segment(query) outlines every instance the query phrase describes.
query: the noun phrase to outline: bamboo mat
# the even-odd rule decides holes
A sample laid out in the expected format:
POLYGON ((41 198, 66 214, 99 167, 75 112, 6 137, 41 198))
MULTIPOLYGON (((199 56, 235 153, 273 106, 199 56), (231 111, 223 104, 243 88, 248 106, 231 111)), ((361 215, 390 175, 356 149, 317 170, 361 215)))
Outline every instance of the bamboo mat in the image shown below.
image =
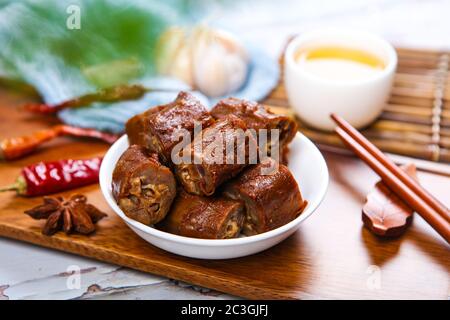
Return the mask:
MULTIPOLYGON (((450 52, 438 51, 429 51, 397 48, 398 58, 398 66, 393 87, 390 98, 379 119, 366 129, 362 130, 363 134, 384 151, 439 162, 450 162, 450 77, 449 68, 450 52)), ((338 137, 333 133, 328 133, 309 128, 300 122, 300 131, 319 144, 337 147, 344 147, 338 137)), ((280 83, 262 103, 276 107, 289 107, 282 77, 280 83)))

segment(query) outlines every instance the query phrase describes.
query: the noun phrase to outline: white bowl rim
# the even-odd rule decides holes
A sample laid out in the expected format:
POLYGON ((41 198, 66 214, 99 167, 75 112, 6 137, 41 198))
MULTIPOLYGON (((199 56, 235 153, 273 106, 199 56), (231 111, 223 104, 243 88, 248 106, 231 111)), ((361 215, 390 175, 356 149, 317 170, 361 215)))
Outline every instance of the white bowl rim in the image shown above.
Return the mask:
POLYGON ((107 152, 104 157, 101 166, 99 176, 100 187, 103 195, 111 209, 130 226, 144 233, 170 241, 187 245, 225 247, 243 245, 261 241, 281 235, 302 222, 312 214, 319 206, 325 197, 329 183, 329 174, 326 162, 321 153, 311 140, 299 132, 296 137, 301 138, 320 154, 322 164, 325 170, 325 182, 320 192, 320 199, 313 204, 309 202, 303 213, 295 219, 284 225, 273 230, 256 235, 230 239, 203 239, 187 237, 173 234, 163 231, 157 229, 143 224, 126 216, 109 193, 112 187, 107 182, 106 176, 110 173, 106 171, 104 163, 107 163, 114 153, 117 148, 128 139, 126 133, 114 143, 107 152))
POLYGON ((376 34, 361 30, 355 30, 347 28, 326 28, 322 29, 306 32, 295 37, 287 46, 284 57, 287 65, 295 67, 295 70, 311 80, 329 85, 343 87, 359 85, 376 81, 385 77, 395 71, 398 61, 397 54, 393 46, 386 40, 376 34), (327 79, 317 76, 304 70, 299 64, 294 61, 294 53, 302 43, 322 37, 333 35, 338 37, 341 35, 349 35, 356 36, 367 39, 367 41, 376 42, 385 50, 389 60, 387 65, 382 71, 362 80, 361 79, 353 81, 339 81, 327 79))

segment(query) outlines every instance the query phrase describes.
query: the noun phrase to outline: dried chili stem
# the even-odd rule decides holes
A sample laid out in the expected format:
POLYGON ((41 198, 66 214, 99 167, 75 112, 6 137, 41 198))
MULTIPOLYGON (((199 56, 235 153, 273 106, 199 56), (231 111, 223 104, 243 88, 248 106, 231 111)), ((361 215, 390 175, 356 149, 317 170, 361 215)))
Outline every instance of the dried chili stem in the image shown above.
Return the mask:
MULTIPOLYGON (((140 98, 148 92, 156 90, 151 88, 147 88, 138 84, 134 84, 132 85, 120 85, 103 89, 97 92, 87 94, 53 105, 34 103, 25 105, 25 109, 34 113, 47 114, 54 114, 61 110, 68 108, 77 108, 89 106, 91 104, 97 102, 117 102, 127 100, 135 100, 140 98)), ((158 91, 174 91, 174 89, 158 89, 158 91)))

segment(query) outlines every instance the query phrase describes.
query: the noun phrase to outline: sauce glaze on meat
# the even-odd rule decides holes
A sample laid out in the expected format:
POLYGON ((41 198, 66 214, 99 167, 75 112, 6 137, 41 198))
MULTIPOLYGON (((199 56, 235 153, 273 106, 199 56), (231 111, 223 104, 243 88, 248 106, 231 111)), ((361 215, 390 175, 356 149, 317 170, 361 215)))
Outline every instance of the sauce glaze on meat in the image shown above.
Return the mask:
POLYGON ((157 153, 162 161, 166 164, 171 164, 171 154, 172 150, 182 139, 179 133, 185 130, 191 135, 190 140, 194 132, 194 127, 196 123, 201 124, 202 128, 206 128, 212 124, 214 120, 206 109, 200 102, 200 101, 191 94, 186 92, 180 92, 174 101, 166 105, 156 107, 132 118, 126 123, 126 131, 129 138, 130 144, 137 144, 143 146, 151 152, 157 153))
POLYGON ((255 164, 257 160, 257 144, 252 135, 244 136, 246 128, 245 123, 240 119, 232 115, 229 115, 203 130, 200 142, 202 149, 197 148, 195 140, 185 148, 191 156, 187 160, 175 165, 175 172, 178 179, 187 192, 198 195, 212 195, 218 186, 235 176, 240 172, 253 160, 255 164), (227 145, 233 146, 233 149, 226 150, 227 145), (251 153, 256 157, 251 160, 251 153), (253 145, 253 152, 250 150, 253 145))
POLYGON ((206 197, 189 194, 183 190, 180 190, 176 198, 171 211, 163 222, 156 226, 165 231, 175 234, 190 237, 208 239, 224 239, 237 237, 241 230, 244 219, 244 208, 242 202, 224 198, 220 196, 206 197))
POLYGON ((176 182, 174 176, 170 170, 159 162, 156 154, 148 154, 145 149, 137 145, 132 145, 124 152, 118 161, 113 173, 112 180, 112 192, 115 199, 119 206, 127 216, 149 226, 163 220, 169 210, 176 193, 176 182))
MULTIPOLYGON (((265 129, 269 131, 272 129, 279 129, 279 141, 280 155, 285 146, 292 141, 298 129, 297 123, 292 119, 286 116, 274 114, 268 110, 262 105, 256 102, 233 98, 228 98, 219 101, 211 111, 211 115, 216 119, 221 119, 231 114, 239 117, 244 121, 248 129, 255 129, 257 136, 260 129, 265 129)), ((270 140, 270 132, 268 132, 268 140, 270 140)), ((270 148, 270 141, 266 147, 270 148)))
POLYGON ((246 235, 252 235, 262 233, 279 227, 295 219, 304 209, 307 204, 302 198, 299 188, 296 181, 287 167, 279 163, 268 157, 264 162, 251 167, 225 186, 224 194, 232 199, 243 201, 246 209, 246 216, 242 232, 246 235))

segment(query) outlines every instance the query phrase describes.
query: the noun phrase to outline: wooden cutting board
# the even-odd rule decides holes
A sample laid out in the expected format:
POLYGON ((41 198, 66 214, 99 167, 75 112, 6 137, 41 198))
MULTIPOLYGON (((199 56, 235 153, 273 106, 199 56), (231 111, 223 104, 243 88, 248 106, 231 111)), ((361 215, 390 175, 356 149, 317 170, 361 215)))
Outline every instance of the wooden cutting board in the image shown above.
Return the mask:
MULTIPOLYGON (((82 188, 76 191, 87 195, 90 201, 110 215, 98 224, 98 231, 92 236, 67 236, 62 233, 49 237, 41 235, 40 231, 43 221, 34 221, 22 212, 40 203, 40 198, 20 198, 11 193, 0 194, 0 235, 43 246, 180 280, 247 298, 284 298, 288 299, 329 298, 421 298, 448 299, 450 282, 450 247, 418 215, 404 237, 392 240, 380 240, 362 228, 361 209, 365 196, 378 178, 357 159, 351 157, 325 153, 331 176, 331 181, 327 197, 321 206, 301 227, 298 232, 282 243, 273 248, 259 254, 244 258, 220 261, 197 260, 173 255, 152 246, 133 233, 107 206, 97 185, 82 188)), ((49 144, 33 155, 18 161, 0 164, 0 186, 12 183, 23 166, 41 160, 54 160, 62 158, 84 158, 103 154, 107 149, 106 144, 87 140, 83 141, 63 138, 49 144)), ((0 138, 25 134, 55 123, 56 119, 33 116, 19 111, 18 107, 26 101, 23 96, 0 90, 0 138)), ((419 174, 420 182, 450 206, 450 179, 430 174, 419 174)), ((74 192, 62 193, 67 196, 74 192)), ((23 261, 30 264, 34 261, 23 261)))

